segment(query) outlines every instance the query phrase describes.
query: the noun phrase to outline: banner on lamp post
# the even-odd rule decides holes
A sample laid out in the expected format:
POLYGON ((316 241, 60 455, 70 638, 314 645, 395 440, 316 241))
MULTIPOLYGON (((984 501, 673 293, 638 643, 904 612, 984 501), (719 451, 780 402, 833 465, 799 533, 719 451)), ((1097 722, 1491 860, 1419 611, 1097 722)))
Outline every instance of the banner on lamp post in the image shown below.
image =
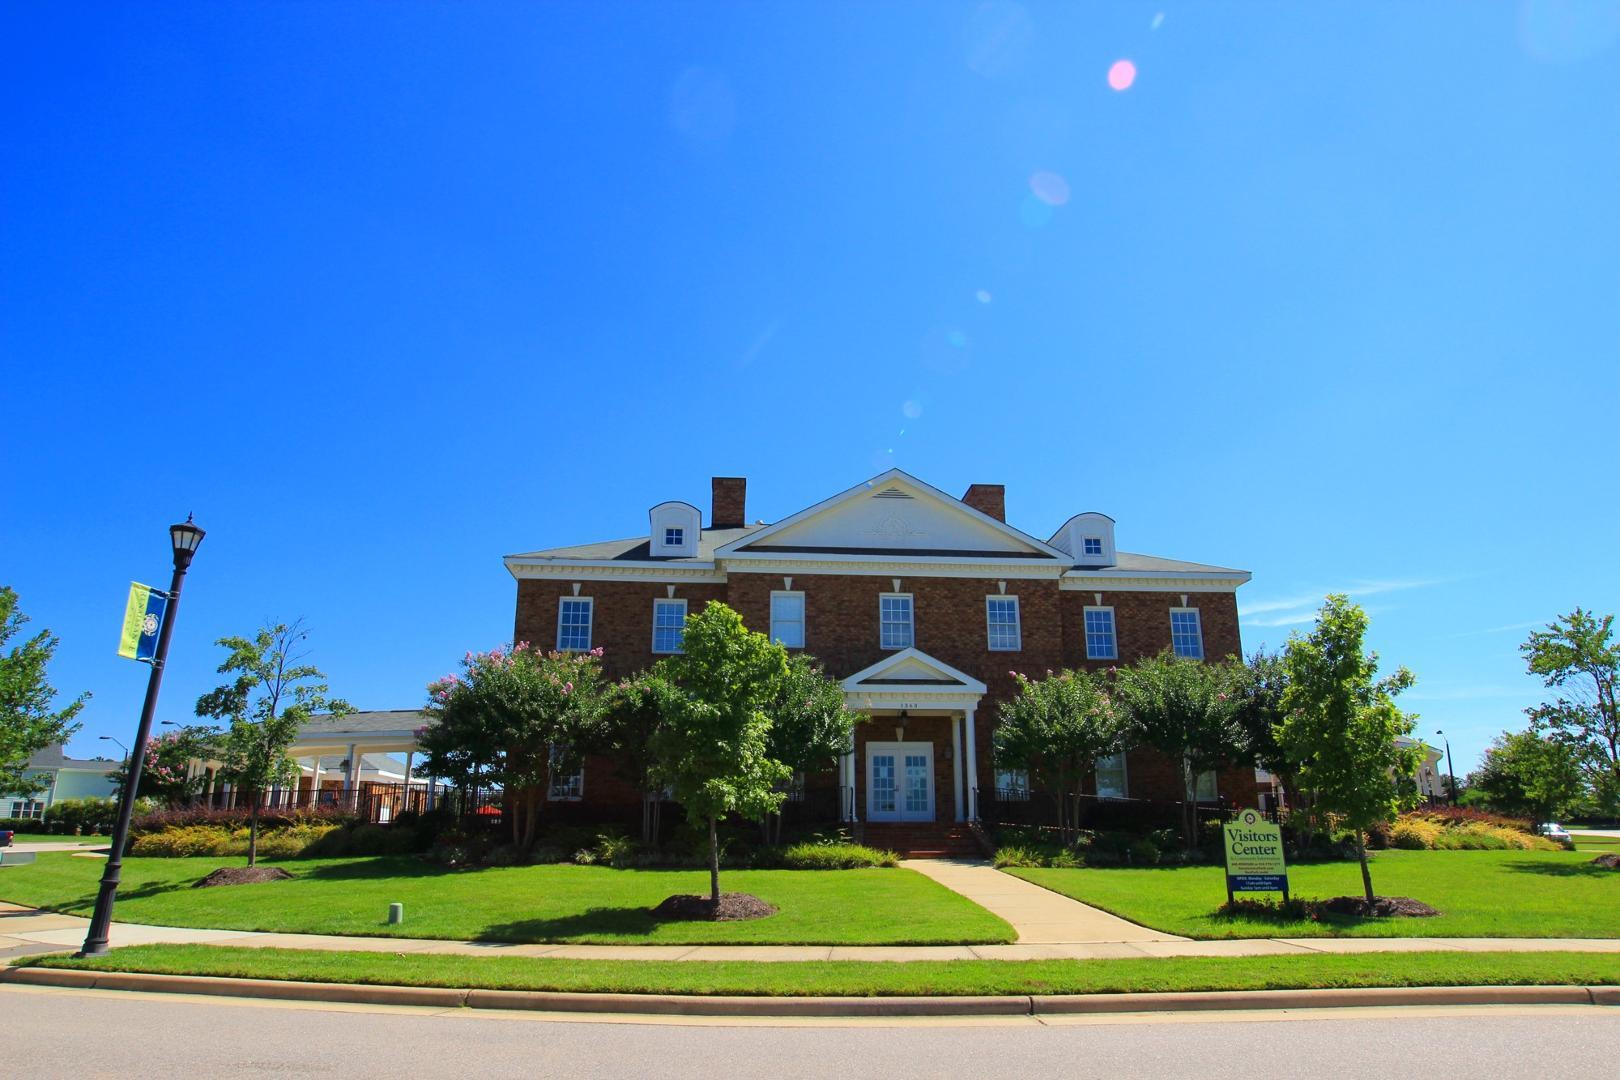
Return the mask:
POLYGON ((159 633, 168 601, 166 593, 143 584, 132 582, 127 602, 118 651, 119 656, 150 663, 155 655, 159 633))

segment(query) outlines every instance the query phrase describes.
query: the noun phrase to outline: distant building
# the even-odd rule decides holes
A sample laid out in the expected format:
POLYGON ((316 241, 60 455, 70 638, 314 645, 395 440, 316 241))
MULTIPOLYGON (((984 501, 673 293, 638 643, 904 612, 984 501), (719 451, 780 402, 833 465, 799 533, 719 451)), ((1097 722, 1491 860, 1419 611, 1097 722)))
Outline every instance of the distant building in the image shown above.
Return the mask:
POLYGON ((24 776, 47 779, 48 785, 39 793, 30 797, 0 792, 0 816, 21 819, 41 819, 48 807, 63 800, 90 797, 111 797, 117 794, 115 773, 120 764, 105 758, 77 759, 66 756, 63 746, 58 745, 39 752, 32 757, 24 771, 24 776))

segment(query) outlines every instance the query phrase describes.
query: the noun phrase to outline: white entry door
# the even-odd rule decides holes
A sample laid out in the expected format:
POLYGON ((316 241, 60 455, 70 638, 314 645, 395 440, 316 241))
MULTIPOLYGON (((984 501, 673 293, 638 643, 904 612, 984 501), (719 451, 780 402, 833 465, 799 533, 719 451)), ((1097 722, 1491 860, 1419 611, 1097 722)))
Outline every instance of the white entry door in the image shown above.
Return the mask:
POLYGON ((871 821, 933 821, 935 816, 934 792, 933 749, 930 743, 872 743, 866 745, 868 779, 867 798, 867 819, 871 821))

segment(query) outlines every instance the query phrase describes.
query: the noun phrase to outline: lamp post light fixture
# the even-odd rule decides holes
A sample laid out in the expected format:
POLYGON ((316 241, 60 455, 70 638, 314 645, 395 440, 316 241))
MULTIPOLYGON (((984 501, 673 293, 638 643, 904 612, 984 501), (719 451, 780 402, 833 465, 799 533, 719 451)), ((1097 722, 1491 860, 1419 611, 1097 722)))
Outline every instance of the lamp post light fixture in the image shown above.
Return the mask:
MULTIPOLYGON (((148 684, 134 742, 135 747, 145 747, 149 737, 184 579, 195 553, 206 533, 188 516, 187 521, 170 526, 173 573, 154 655, 151 661, 148 684)), ((127 841, 135 796, 138 791, 145 754, 131 755, 125 750, 129 761, 108 856, 87 934, 79 956, 104 955, 108 950, 112 912, 121 876, 122 857, 127 841)))
POLYGON ((1436 729, 1435 735, 1442 736, 1445 748, 1449 785, 1450 802, 1454 807, 1457 802, 1457 788, 1449 744, 1449 740, 1442 729, 1436 729))
POLYGON ((122 742, 111 736, 107 735, 102 735, 98 738, 103 741, 112 741, 123 751, 127 763, 129 753, 129 749, 122 742))

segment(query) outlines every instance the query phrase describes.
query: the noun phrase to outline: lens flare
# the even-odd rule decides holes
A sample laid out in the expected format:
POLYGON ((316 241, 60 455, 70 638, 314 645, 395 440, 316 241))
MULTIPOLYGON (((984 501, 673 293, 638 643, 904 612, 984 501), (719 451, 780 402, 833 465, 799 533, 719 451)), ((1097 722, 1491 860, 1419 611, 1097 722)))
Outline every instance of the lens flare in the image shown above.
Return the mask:
POLYGON ((988 304, 992 302, 992 295, 987 289, 980 289, 975 292, 975 299, 982 304, 988 304))
POLYGON ((1070 197, 1070 188, 1066 179, 1058 173, 1043 170, 1035 172, 1030 178, 1029 184, 1031 191, 1037 199, 1050 206, 1060 206, 1066 204, 1070 197))
POLYGON ((1136 67, 1133 62, 1127 59, 1120 59, 1111 66, 1108 72, 1108 83, 1113 90, 1122 92, 1130 88, 1134 83, 1137 72, 1136 67))
POLYGON ((901 407, 902 414, 909 419, 917 419, 922 415, 923 407, 919 401, 913 399, 904 401, 901 407))

